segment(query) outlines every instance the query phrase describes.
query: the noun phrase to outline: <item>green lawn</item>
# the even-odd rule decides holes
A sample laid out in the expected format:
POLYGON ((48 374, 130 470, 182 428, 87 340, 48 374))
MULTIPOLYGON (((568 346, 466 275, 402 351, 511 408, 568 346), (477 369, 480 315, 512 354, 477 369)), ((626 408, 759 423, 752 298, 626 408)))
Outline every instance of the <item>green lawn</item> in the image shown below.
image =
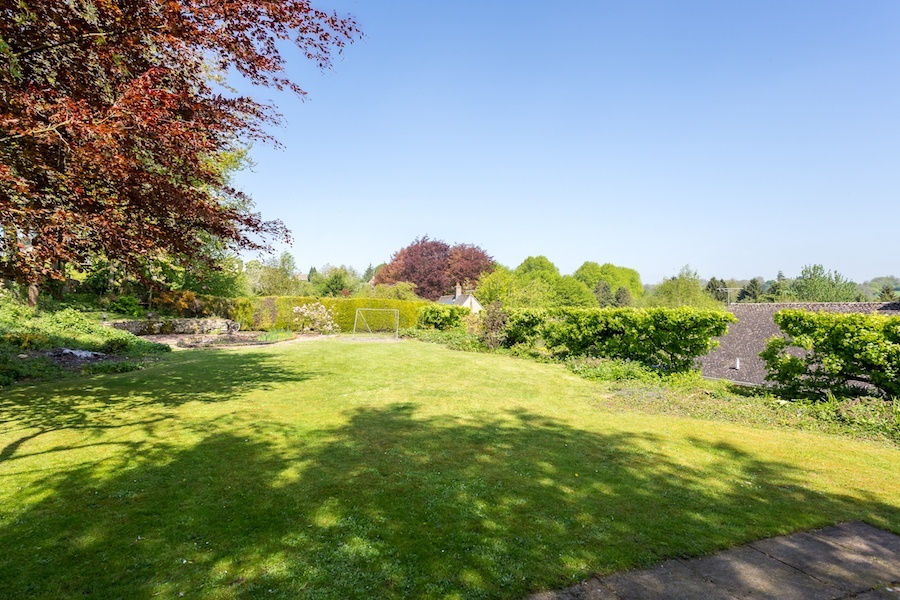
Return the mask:
POLYGON ((356 343, 340 339, 257 348, 177 352, 138 372, 11 388, 0 392, 0 598, 178 598, 238 598, 515 597, 621 569, 652 564, 667 557, 700 555, 763 537, 859 518, 900 533, 900 450, 890 445, 823 434, 659 414, 629 407, 626 395, 574 376, 564 368, 496 355, 454 352, 425 342, 356 343))

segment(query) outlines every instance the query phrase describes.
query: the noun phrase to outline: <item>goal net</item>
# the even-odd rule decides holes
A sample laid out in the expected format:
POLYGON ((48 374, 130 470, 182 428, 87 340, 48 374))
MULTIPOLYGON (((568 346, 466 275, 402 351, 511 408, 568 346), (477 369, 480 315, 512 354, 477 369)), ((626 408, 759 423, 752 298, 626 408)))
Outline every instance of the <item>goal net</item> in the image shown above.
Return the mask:
POLYGON ((354 321, 353 332, 353 337, 358 338, 376 336, 390 336, 395 338, 399 338, 399 331, 400 311, 396 309, 357 308, 354 321))

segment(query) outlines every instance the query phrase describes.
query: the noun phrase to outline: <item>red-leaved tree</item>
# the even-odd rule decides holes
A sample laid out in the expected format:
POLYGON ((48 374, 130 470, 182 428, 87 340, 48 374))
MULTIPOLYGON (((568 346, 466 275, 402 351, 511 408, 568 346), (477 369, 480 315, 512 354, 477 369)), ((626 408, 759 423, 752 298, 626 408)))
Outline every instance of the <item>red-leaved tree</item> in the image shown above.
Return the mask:
POLYGON ((427 235, 417 239, 411 244, 395 253, 388 264, 377 271, 375 278, 375 284, 392 284, 403 281, 416 284, 416 294, 424 298, 435 300, 442 295, 451 291, 457 283, 476 280, 482 272, 489 272, 493 267, 493 259, 483 250, 477 246, 465 244, 451 246, 440 240, 431 240, 427 235))
POLYGON ((493 271, 494 259, 478 246, 469 244, 459 244, 452 247, 448 260, 447 272, 450 280, 454 283, 473 283, 484 273, 489 273, 493 271))
POLYGON ((304 93, 285 73, 279 43, 289 40, 322 68, 329 66, 332 55, 360 35, 354 20, 318 10, 306 0, 99 0, 83 3, 60 0, 3 3, 0 12, 0 277, 29 284, 61 276, 65 261, 82 262, 93 253, 102 253, 137 272, 144 258, 163 252, 175 257, 195 258, 211 236, 233 248, 264 249, 272 237, 286 239, 288 232, 279 221, 266 221, 251 211, 249 199, 231 187, 217 157, 243 143, 270 139, 263 128, 279 118, 273 107, 233 93, 217 83, 226 73, 237 73, 255 84, 304 93))

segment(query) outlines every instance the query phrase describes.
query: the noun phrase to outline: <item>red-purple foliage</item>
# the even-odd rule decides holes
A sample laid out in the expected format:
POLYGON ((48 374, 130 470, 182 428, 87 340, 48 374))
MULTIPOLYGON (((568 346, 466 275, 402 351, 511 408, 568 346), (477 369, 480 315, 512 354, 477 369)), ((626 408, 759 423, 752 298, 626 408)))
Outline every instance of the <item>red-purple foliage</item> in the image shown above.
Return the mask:
POLYGON ((279 221, 264 221, 249 209, 249 198, 230 187, 216 156, 242 142, 270 139, 263 127, 279 119, 272 107, 217 89, 212 76, 235 71, 256 84, 304 93, 285 76, 278 42, 290 41, 321 67, 328 67, 332 54, 360 35, 354 20, 314 9, 307 0, 95 0, 89 3, 45 0, 38 2, 4 2, 0 11, 0 276, 28 283, 60 276, 63 261, 80 261, 97 251, 135 269, 143 256, 160 251, 176 256, 196 256, 210 235, 234 248, 267 248, 266 237, 286 238, 288 233, 279 221))
POLYGON ((459 244, 451 248, 447 270, 449 279, 454 283, 473 283, 484 273, 490 273, 493 269, 494 263, 493 258, 478 246, 469 244, 459 244))
POLYGON ((402 281, 410 282, 416 285, 416 294, 421 297, 434 300, 447 293, 451 292, 455 284, 474 281, 483 273, 493 269, 493 259, 477 245, 460 244, 452 247, 440 240, 432 240, 426 235, 394 254, 390 263, 379 269, 375 277, 375 284, 392 284, 402 281))

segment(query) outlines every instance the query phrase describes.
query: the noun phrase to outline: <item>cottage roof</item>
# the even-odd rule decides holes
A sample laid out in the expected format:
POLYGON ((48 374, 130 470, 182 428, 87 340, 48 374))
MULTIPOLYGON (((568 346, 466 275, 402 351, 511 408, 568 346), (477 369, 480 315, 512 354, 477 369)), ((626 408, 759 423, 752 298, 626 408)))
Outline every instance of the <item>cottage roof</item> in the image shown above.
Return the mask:
POLYGON ((463 294, 458 296, 452 295, 442 296, 436 301, 441 304, 465 305, 469 298, 475 299, 472 294, 463 294))

